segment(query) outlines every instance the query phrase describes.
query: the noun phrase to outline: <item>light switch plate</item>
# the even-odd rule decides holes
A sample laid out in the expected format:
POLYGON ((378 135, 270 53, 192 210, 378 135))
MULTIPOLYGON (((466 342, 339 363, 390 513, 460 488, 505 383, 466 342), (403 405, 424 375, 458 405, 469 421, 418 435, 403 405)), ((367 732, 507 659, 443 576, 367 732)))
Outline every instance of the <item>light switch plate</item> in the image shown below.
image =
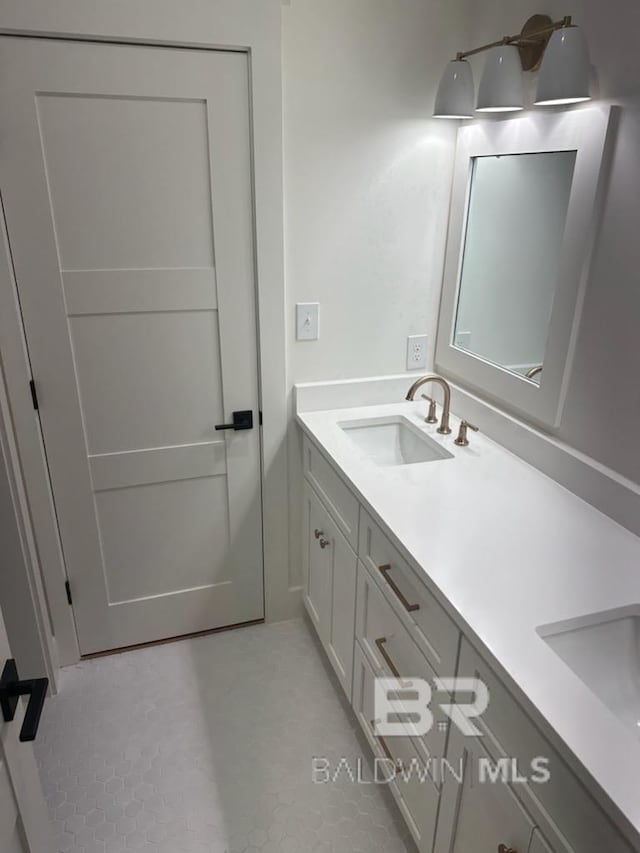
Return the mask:
POLYGON ((296 339, 299 341, 310 341, 319 339, 319 303, 297 303, 296 308, 296 339))
POLYGON ((428 339, 426 335, 410 335, 407 339, 406 369, 410 370, 426 368, 427 358, 427 341, 428 339))

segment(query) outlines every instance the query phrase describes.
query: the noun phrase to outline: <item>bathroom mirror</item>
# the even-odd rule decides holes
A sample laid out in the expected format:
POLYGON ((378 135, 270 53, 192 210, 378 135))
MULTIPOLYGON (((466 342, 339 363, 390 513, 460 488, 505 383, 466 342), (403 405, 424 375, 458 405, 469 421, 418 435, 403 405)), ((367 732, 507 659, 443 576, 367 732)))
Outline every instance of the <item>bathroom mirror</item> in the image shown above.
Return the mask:
POLYGON ((513 410, 551 427, 558 424, 579 321, 582 288, 587 278, 594 221, 597 214, 599 185, 611 108, 591 107, 554 115, 539 115, 467 125, 459 132, 435 365, 441 372, 513 410))
POLYGON ((466 225, 454 336, 454 345, 498 366, 539 383, 543 367, 546 341, 559 271, 560 257, 576 157, 575 150, 526 154, 496 155, 474 158, 471 169, 469 206, 466 225))

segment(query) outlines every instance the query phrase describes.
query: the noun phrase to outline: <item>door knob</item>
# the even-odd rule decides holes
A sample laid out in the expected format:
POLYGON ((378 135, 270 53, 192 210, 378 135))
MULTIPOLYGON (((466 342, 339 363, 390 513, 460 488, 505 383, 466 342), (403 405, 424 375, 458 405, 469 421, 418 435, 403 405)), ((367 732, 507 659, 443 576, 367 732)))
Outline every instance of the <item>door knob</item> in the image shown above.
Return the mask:
POLYGON ((251 430, 253 427, 253 412, 250 410, 243 410, 241 411, 234 411, 232 414, 233 421, 229 424, 219 424, 215 426, 215 431, 228 430, 236 430, 234 431, 251 430))
POLYGON ((0 705, 5 722, 11 722, 14 718, 19 696, 30 696, 19 737, 20 742, 26 742, 35 741, 49 683, 47 678, 19 680, 15 659, 8 659, 5 664, 0 681, 0 705))

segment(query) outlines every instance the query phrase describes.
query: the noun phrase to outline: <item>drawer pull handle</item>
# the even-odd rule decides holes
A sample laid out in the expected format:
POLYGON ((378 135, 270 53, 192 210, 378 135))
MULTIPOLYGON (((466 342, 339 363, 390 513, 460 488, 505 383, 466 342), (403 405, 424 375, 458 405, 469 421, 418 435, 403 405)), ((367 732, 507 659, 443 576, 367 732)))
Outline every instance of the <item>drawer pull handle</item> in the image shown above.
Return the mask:
POLYGON ((386 636, 375 640, 375 644, 380 654, 395 678, 401 679, 401 676, 399 672, 388 653, 385 647, 387 640, 386 636))
MULTIPOLYGON (((371 721, 371 727, 374 733, 374 736, 379 743, 386 758, 390 761, 394 763, 397 769, 397 772, 404 773, 404 765, 400 759, 395 759, 392 754, 385 740, 381 735, 375 734, 375 721, 371 721)), ((505 853, 509 853, 509 851, 505 851, 505 853)))
POLYGON ((518 851, 514 848, 508 847, 504 844, 500 844, 498 848, 498 853, 518 853, 518 851))
POLYGON ((323 536, 324 536, 324 531, 321 530, 316 528, 314 531, 314 535, 316 540, 323 536))
POLYGON ((390 575, 391 569, 391 565, 388 564, 379 566, 379 570, 387 583, 401 603, 407 612, 413 612, 420 609, 420 605, 416 603, 412 604, 409 602, 395 583, 390 575))
POLYGON ((331 544, 329 540, 324 539, 320 539, 319 543, 321 548, 324 549, 330 545, 331 544))

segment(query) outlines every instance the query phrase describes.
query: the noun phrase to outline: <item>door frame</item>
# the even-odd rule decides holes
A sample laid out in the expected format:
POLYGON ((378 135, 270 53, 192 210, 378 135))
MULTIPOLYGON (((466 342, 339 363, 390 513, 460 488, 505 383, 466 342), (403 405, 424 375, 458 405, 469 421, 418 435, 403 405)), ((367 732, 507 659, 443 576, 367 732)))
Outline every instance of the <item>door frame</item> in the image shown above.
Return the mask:
MULTIPOLYGON (((262 478, 265 617, 269 622, 290 618, 301 611, 300 588, 289 586, 288 488, 286 438, 288 420, 284 264, 281 30, 281 0, 183 0, 177 16, 175 0, 139 0, 134 7, 126 2, 106 5, 100 0, 61 0, 53 7, 48 0, 0 0, 0 35, 108 42, 206 50, 232 50, 246 53, 249 61, 254 203, 254 233, 260 399, 262 415, 262 478)), ((33 410, 29 387, 31 372, 3 214, 0 210, 0 306, 3 316, 0 356, 10 410, 8 416, 14 424, 18 457, 13 474, 23 480, 29 511, 23 513, 23 523, 32 530, 37 548, 60 666, 76 663, 80 656, 72 610, 68 604, 64 586, 66 575, 39 422, 33 410)))

